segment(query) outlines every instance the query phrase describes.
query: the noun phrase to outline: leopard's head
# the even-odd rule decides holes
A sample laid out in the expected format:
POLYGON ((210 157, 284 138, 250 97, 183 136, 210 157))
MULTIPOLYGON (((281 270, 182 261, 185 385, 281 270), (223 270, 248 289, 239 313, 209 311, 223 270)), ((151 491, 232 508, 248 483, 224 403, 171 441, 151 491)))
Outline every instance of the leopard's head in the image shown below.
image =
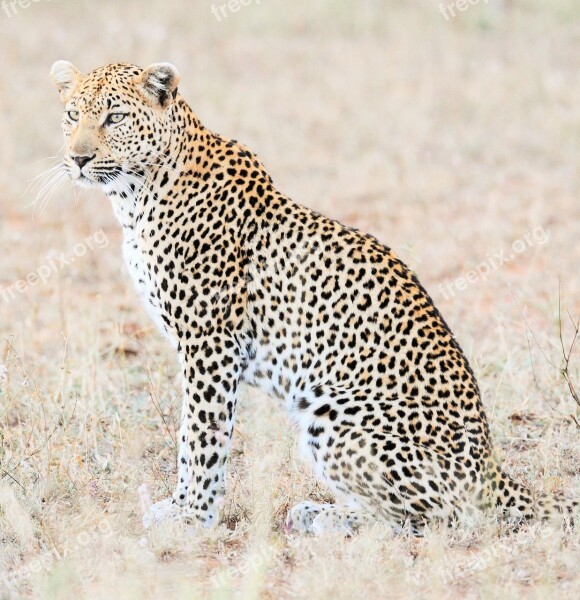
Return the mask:
POLYGON ((168 63, 156 63, 145 69, 126 63, 108 65, 83 74, 68 61, 57 61, 51 68, 51 77, 59 91, 64 107, 62 122, 65 140, 64 161, 65 170, 74 182, 87 187, 96 185, 106 187, 121 179, 129 182, 131 176, 142 175, 159 160, 169 147, 171 135, 172 110, 176 103, 177 87, 180 78, 176 68, 168 63))

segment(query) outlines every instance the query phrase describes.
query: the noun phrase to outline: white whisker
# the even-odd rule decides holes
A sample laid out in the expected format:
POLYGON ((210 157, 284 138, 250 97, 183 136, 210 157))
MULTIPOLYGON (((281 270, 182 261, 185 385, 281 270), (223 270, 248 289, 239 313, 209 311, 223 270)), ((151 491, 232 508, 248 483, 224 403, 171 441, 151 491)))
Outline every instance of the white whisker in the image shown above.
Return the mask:
POLYGON ((27 187, 23 192, 20 197, 21 198, 32 188, 37 187, 41 187, 50 177, 65 168, 60 164, 58 164, 49 168, 41 173, 31 180, 27 187))
MULTIPOLYGON (((38 210, 38 216, 42 215, 46 209, 49 202, 56 192, 68 178, 68 174, 64 170, 55 174, 43 187, 39 194, 37 199, 40 203, 40 206, 38 210)), ((34 210, 33 215, 34 217, 34 210)))

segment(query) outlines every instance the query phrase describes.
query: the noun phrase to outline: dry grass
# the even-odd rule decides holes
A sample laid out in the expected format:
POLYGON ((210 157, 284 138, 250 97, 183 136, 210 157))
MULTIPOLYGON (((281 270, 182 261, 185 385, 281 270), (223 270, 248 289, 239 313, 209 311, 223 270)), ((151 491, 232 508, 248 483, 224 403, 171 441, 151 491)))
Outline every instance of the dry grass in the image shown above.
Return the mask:
MULTIPOLYGON (((580 14, 575 0, 480 3, 448 23, 437 10, 438 2, 357 2, 260 0, 219 22, 210 13, 211 2, 106 2, 38 2, 9 18, 0 14, 0 45, 3 60, 0 81, 0 286, 5 289, 47 263, 49 253, 73 255, 75 245, 102 228, 111 243, 54 272, 45 284, 32 285, 8 302, 0 298, 0 598, 321 598, 576 598, 580 597, 578 534, 564 535, 536 525, 511 534, 486 521, 460 533, 434 530, 421 539, 397 537, 379 526, 352 539, 288 537, 279 528, 288 506, 309 497, 325 497, 298 456, 288 422, 275 402, 246 389, 241 404, 224 525, 209 533, 166 528, 146 535, 141 526, 137 490, 144 482, 155 499, 168 495, 175 473, 175 431, 180 392, 175 357, 145 316, 130 285, 119 253, 120 235, 106 200, 98 195, 78 197, 64 188, 41 214, 32 215, 29 181, 50 163, 39 161, 60 147, 60 104, 46 76, 53 59, 68 58, 85 70, 120 59, 142 64, 169 59, 183 71, 182 92, 206 124, 258 150, 282 190, 301 202, 372 233, 391 246, 416 270, 459 338, 478 376, 499 452, 510 471, 535 489, 577 493, 579 478, 578 430, 568 415, 579 415, 565 381, 526 333, 526 321, 547 357, 558 367, 562 359, 558 329, 558 286, 561 290, 565 344, 572 342, 570 318, 580 315, 580 153, 580 14), (535 237, 512 261, 450 294, 441 288, 539 228, 550 237, 535 237)), ((579 351, 570 360, 570 376, 578 389, 579 351)))

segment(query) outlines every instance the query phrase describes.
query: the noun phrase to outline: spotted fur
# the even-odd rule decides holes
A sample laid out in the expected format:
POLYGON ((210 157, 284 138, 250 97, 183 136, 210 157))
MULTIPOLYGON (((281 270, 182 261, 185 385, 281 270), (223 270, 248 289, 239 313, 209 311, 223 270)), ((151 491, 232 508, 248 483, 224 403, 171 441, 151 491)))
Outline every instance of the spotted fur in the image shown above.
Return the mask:
POLYGON ((419 524, 425 520, 459 518, 476 510, 497 508, 506 513, 542 518, 565 509, 565 503, 545 496, 534 499, 530 491, 505 475, 494 458, 488 425, 475 377, 458 343, 422 285, 393 251, 374 238, 296 204, 277 190, 259 159, 248 149, 205 128, 176 90, 180 76, 171 64, 156 64, 144 70, 129 64, 108 65, 83 75, 69 63, 58 61, 51 73, 64 101, 65 167, 77 183, 101 187, 109 196, 124 233, 124 256, 133 281, 154 321, 177 350, 185 385, 180 439, 178 483, 173 498, 157 505, 151 513, 154 521, 169 513, 195 519, 207 526, 217 523, 225 488, 225 468, 232 437, 239 386, 244 380, 283 400, 297 428, 302 451, 318 476, 336 495, 337 505, 299 504, 290 513, 287 526, 317 533, 329 524, 348 530, 372 520, 419 524))

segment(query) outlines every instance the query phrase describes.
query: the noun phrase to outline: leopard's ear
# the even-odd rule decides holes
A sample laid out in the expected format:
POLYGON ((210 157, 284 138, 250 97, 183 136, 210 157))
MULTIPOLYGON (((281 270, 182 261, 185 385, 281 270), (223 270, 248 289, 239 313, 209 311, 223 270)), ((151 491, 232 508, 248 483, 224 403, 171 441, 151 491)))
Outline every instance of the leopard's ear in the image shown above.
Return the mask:
POLYGON ((170 105, 175 98, 177 93, 177 87, 180 80, 180 76, 175 66, 169 63, 155 63, 146 68, 136 79, 135 82, 138 88, 145 97, 150 102, 155 106, 160 106, 164 108, 170 105))
POLYGON ((66 102, 82 77, 82 75, 78 69, 71 63, 63 60, 59 60, 53 64, 50 73, 51 78, 58 90, 62 101, 66 102))

